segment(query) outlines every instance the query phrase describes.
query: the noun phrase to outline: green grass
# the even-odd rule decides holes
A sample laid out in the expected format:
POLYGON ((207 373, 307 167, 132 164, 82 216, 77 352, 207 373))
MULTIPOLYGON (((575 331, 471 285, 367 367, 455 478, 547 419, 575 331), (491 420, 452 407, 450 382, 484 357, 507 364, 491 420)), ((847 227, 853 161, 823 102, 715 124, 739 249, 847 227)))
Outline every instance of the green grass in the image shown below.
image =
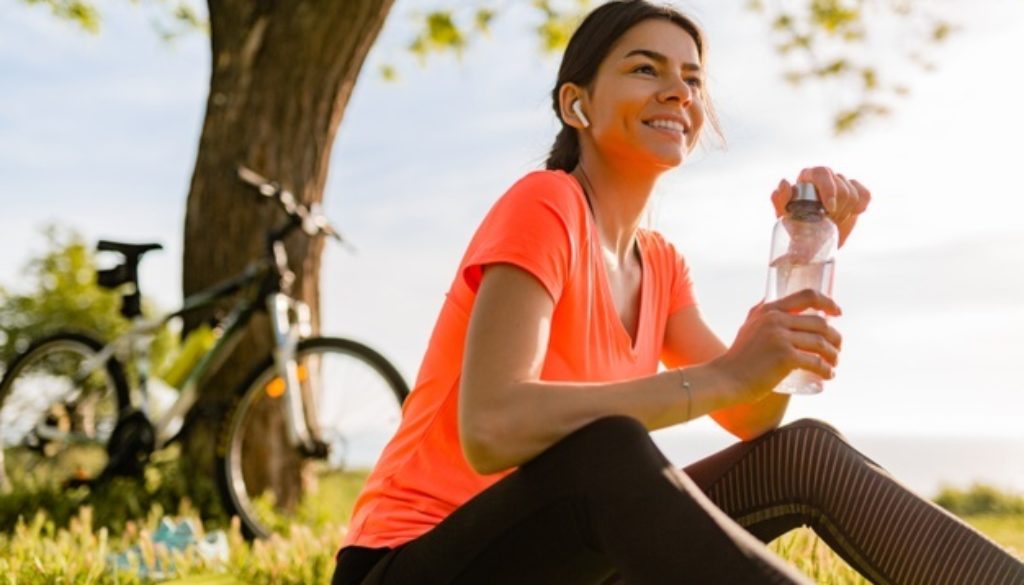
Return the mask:
POLYGON ((800 528, 776 539, 768 547, 819 584, 840 585, 870 585, 870 582, 863 578, 839 557, 810 529, 800 528))
POLYGON ((261 523, 277 532, 286 532, 294 522, 309 526, 318 531, 327 526, 343 526, 348 524, 354 502, 367 477, 369 470, 347 470, 326 473, 318 477, 316 494, 308 494, 294 511, 284 517, 274 506, 272 493, 252 499, 252 508, 261 523))
MULTIPOLYGON (((345 533, 344 523, 325 525, 315 531, 302 527, 293 527, 288 537, 249 544, 243 540, 236 522, 227 528, 230 550, 230 558, 222 565, 209 564, 192 551, 172 554, 152 542, 151 536, 163 514, 163 508, 156 503, 143 519, 122 522, 123 529, 116 531, 94 525, 92 509, 85 507, 63 524, 55 523, 44 510, 36 512, 30 521, 22 520, 9 532, 0 534, 0 585, 28 585, 59 583, 82 585, 135 585, 149 582, 130 571, 114 573, 106 562, 110 553, 138 545, 147 564, 173 562, 176 569, 169 584, 177 585, 234 585, 254 583, 293 584, 328 584, 333 570, 333 556, 345 533)), ((774 541, 770 548, 819 583, 833 585, 858 585, 868 583, 842 561, 809 529, 798 529, 774 541)), ((949 490, 936 499, 945 503, 971 501, 978 513, 965 517, 969 523, 1019 556, 1024 552, 1024 513, 1006 512, 1006 500, 988 498, 996 512, 975 503, 986 498, 977 495, 992 488, 975 486, 963 492, 949 490)), ((350 478, 336 486, 338 507, 348 510, 358 492, 363 478, 350 478)), ((186 505, 179 509, 179 517, 195 517, 195 513, 186 505)))
POLYGON ((976 515, 966 517, 967 522, 977 529, 1005 547, 1009 548, 1019 557, 1024 558, 1024 514, 1007 516, 991 514, 976 515))
POLYGON ((138 545, 143 563, 148 567, 174 565, 170 577, 196 584, 272 583, 286 585, 328 584, 333 568, 333 555, 344 533, 344 528, 338 527, 315 534, 310 529, 294 528, 287 538, 278 537, 250 544, 244 542, 236 522, 228 530, 230 556, 224 564, 205 561, 192 549, 182 552, 169 552, 161 545, 153 544, 152 536, 163 513, 157 506, 144 521, 127 523, 124 532, 113 537, 106 528, 94 528, 90 509, 86 507, 64 528, 58 528, 40 511, 31 522, 20 522, 12 534, 0 536, 0 585, 68 584, 83 585, 138 585, 153 582, 139 577, 131 570, 114 572, 108 560, 108 554, 138 545))

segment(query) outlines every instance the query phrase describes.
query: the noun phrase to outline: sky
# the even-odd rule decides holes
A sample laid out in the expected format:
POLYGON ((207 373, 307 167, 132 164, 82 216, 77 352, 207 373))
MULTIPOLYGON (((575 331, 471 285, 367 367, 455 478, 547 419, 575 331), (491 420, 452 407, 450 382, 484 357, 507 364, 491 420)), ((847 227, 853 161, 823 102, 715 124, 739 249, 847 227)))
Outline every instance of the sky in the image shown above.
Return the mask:
MULTIPOLYGON (((858 56, 912 88, 887 119, 873 121, 848 137, 831 135, 831 114, 849 96, 820 86, 796 88, 786 84, 764 20, 742 9, 743 2, 692 1, 678 4, 702 22, 710 41, 709 84, 729 146, 701 149, 681 167, 663 176, 652 201, 649 226, 662 232, 688 259, 704 316, 723 341, 731 344, 749 309, 763 297, 773 216, 769 195, 783 176, 793 181, 802 168, 823 164, 858 180, 872 190, 872 203, 837 258, 835 297, 845 314, 832 322, 845 338, 839 368, 822 395, 794 397, 786 418, 819 417, 852 434, 997 438, 1024 444, 1024 380, 1018 368, 1024 347, 1024 191, 1017 168, 1024 123, 1024 85, 1011 56, 1024 54, 1024 6, 1013 0, 938 3, 962 29, 931 54, 939 68, 929 74, 892 58, 899 39, 858 56)), ((521 175, 540 166, 558 127, 548 102, 558 60, 538 53, 533 10, 517 6, 462 58, 438 57, 422 68, 402 50, 411 36, 410 15, 428 2, 398 0, 368 60, 337 133, 325 197, 325 211, 358 249, 357 254, 329 244, 323 263, 323 330, 363 340, 389 356, 409 380, 414 379, 435 320, 468 241, 491 204, 521 175), (382 62, 398 65, 400 81, 385 82, 375 72, 382 62)), ((209 72, 207 40, 199 34, 164 44, 150 25, 153 9, 124 2, 105 2, 102 33, 91 37, 18 0, 0 0, 0 212, 0 284, 18 290, 25 261, 44 247, 40 227, 54 222, 76 229, 86 237, 162 242, 166 250, 148 255, 141 269, 142 291, 166 309, 179 302, 184 206, 203 116, 209 72)), ((703 419, 681 432, 712 434, 715 424, 703 419)), ((882 34, 893 27, 881 20, 871 31, 882 34)))

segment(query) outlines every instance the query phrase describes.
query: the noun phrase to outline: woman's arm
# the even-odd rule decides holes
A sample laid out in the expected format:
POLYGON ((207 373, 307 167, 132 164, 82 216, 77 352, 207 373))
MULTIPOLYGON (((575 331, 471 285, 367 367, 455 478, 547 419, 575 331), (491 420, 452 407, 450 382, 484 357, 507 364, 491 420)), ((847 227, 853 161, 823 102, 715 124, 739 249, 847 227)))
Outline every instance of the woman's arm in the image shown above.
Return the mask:
POLYGON ((464 454, 472 467, 480 474, 495 473, 526 462, 577 429, 601 417, 618 414, 635 417, 651 431, 730 406, 735 400, 733 377, 721 373, 715 363, 689 367, 684 372, 668 371, 639 379, 610 383, 582 383, 539 381, 547 349, 554 302, 541 283, 526 271, 513 265, 500 263, 486 266, 470 318, 460 384, 459 431, 464 454), (682 375, 691 386, 690 398, 682 386, 682 375))
MULTIPOLYGON (((662 360, 668 369, 710 362, 724 354, 727 348, 707 325, 703 319, 698 307, 692 306, 677 311, 668 318, 663 348, 662 360)), ((764 398, 751 402, 737 404, 711 412, 711 417, 724 429, 742 440, 750 440, 778 426, 784 417, 789 401, 789 395, 769 393, 764 398)))

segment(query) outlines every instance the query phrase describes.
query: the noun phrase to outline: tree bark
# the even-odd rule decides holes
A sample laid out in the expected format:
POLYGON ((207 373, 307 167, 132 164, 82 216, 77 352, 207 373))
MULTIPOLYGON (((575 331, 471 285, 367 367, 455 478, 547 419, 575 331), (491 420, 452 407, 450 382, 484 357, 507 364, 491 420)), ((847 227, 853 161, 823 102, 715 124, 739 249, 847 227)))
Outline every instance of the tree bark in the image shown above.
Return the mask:
MULTIPOLYGON (((333 140, 361 67, 390 10, 394 0, 209 0, 212 68, 206 114, 187 203, 185 223, 183 291, 186 296, 241 271, 248 262, 264 254, 266 232, 283 221, 283 214, 236 179, 236 168, 240 163, 286 186, 307 205, 322 200, 333 140)), ((213 452, 219 423, 235 389, 254 366, 271 352, 272 340, 266 315, 258 315, 225 365, 204 385, 184 442, 184 462, 190 478, 213 478, 213 452)), ((310 305, 315 328, 319 315, 319 271, 323 242, 296 233, 285 243, 296 279, 291 293, 310 305)), ((200 510, 216 509, 217 497, 210 485, 192 493, 200 510)), ((290 470, 294 464, 285 456, 274 456, 271 467, 290 470)), ((295 471, 275 480, 299 486, 299 474, 295 471)), ((185 323, 186 332, 206 316, 198 316, 185 323)), ((266 436, 268 444, 278 438, 266 436)))

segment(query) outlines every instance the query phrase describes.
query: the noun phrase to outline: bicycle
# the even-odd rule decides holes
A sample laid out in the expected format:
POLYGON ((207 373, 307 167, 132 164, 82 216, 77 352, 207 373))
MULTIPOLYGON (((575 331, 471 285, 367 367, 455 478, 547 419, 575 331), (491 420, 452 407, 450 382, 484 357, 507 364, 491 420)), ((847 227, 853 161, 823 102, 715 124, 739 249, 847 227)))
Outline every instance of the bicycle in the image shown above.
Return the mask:
POLYGON ((97 273, 98 285, 110 289, 125 289, 120 313, 132 322, 127 332, 106 343, 85 332, 60 332, 35 341, 11 362, 0 382, 0 481, 9 489, 85 486, 97 489, 114 476, 141 476, 151 454, 181 437, 202 381, 222 365, 256 311, 267 311, 274 338, 274 351, 252 370, 232 395, 233 405, 222 419, 216 447, 217 484, 228 513, 238 515, 246 537, 266 537, 294 522, 314 522, 337 504, 340 487, 356 466, 370 468, 400 422, 402 405, 410 390, 399 372, 382 354, 355 340, 333 337, 311 337, 309 307, 289 294, 294 275, 289 269, 283 238, 298 230, 310 237, 327 236, 346 243, 317 208, 307 209, 286 189, 241 166, 237 177, 282 208, 288 220, 267 233, 265 255, 249 264, 241 273, 187 297, 179 309, 153 321, 142 316, 137 267, 143 255, 161 245, 100 241, 96 249, 122 254, 123 263, 97 273), (229 312, 189 334, 171 371, 181 391, 161 416, 153 417, 150 394, 149 345, 157 331, 171 320, 218 304, 233 296, 229 312), (133 364, 138 382, 133 393, 123 363, 133 364))

